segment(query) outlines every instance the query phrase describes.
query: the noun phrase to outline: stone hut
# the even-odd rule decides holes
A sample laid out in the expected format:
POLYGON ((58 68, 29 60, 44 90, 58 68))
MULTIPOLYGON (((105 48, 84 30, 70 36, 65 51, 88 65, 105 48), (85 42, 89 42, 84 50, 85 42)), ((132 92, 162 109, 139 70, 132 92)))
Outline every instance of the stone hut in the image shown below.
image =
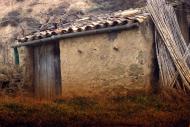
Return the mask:
POLYGON ((26 51, 25 55, 27 56, 25 61, 27 69, 27 76, 32 84, 36 96, 50 98, 57 96, 64 96, 73 95, 85 96, 98 95, 114 88, 141 90, 147 90, 158 83, 159 71, 157 71, 154 47, 154 28, 147 13, 144 13, 142 9, 135 9, 133 10, 119 11, 119 12, 108 14, 103 14, 95 17, 93 16, 87 16, 68 24, 63 24, 54 29, 49 29, 35 33, 20 39, 13 45, 15 49, 19 47, 24 47, 26 51))

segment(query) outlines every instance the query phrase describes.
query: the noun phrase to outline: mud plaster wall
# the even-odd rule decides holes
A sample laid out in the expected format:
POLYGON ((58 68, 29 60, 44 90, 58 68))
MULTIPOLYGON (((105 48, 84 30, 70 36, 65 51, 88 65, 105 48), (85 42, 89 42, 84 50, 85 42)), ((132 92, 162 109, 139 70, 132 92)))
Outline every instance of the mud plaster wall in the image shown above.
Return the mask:
POLYGON ((14 57, 13 51, 11 47, 7 45, 0 45, 0 62, 1 64, 5 64, 9 65, 13 64, 14 60, 14 59, 13 55, 14 57))
POLYGON ((60 51, 62 83, 62 92, 63 96, 66 95, 90 95, 99 94, 103 93, 105 96, 106 92, 108 95, 112 94, 113 90, 117 90, 120 94, 122 90, 126 91, 126 89, 144 89, 150 86, 152 75, 151 75, 153 51, 152 46, 153 45, 152 36, 150 29, 145 24, 138 28, 128 30, 121 32, 110 33, 98 35, 94 35, 76 38, 62 40, 60 43, 60 51))

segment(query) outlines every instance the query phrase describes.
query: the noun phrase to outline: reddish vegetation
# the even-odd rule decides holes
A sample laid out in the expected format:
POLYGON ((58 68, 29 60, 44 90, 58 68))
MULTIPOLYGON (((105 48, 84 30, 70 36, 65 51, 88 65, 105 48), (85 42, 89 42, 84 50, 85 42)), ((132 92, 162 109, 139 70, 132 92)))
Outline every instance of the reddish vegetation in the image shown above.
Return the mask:
POLYGON ((153 95, 149 96, 142 93, 137 93, 132 92, 125 96, 113 96, 105 99, 84 97, 75 97, 68 99, 57 99, 51 102, 39 101, 26 98, 7 98, 1 99, 0 108, 0 127, 14 126, 18 127, 23 126, 31 127, 35 126, 54 126, 58 127, 67 126, 116 126, 135 126, 139 127, 144 126, 149 127, 153 126, 160 127, 166 127, 181 126, 188 127, 190 123, 190 104, 182 100, 178 101, 171 100, 173 101, 164 100, 157 96, 153 95))

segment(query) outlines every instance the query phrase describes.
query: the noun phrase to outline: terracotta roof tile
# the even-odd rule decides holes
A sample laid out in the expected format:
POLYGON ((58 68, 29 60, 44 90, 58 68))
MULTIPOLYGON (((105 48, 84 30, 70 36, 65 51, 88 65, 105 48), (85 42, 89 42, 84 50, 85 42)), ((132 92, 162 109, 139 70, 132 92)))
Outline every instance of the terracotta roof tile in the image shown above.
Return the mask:
POLYGON ((72 23, 67 24, 63 24, 62 27, 58 27, 57 29, 40 31, 22 38, 17 39, 18 43, 22 43, 30 41, 37 40, 50 37, 56 35, 60 35, 69 33, 73 33, 78 32, 87 31, 91 30, 104 28, 111 27, 119 25, 125 25, 130 23, 139 22, 141 23, 142 22, 146 19, 148 14, 144 13, 143 13, 141 9, 134 9, 136 10, 132 10, 120 11, 113 14, 101 15, 95 17, 91 16, 80 18, 82 19, 77 20, 72 23))

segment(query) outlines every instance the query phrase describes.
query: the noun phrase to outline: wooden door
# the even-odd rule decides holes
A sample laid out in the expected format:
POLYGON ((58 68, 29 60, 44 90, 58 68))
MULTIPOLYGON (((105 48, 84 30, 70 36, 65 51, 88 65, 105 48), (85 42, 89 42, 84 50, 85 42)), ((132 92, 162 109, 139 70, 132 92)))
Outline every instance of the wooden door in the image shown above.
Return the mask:
POLYGON ((57 42, 53 43, 45 44, 38 46, 37 45, 34 49, 34 86, 35 94, 37 97, 44 98, 53 98, 57 96, 61 95, 61 81, 60 62, 60 56, 59 43, 57 42))

